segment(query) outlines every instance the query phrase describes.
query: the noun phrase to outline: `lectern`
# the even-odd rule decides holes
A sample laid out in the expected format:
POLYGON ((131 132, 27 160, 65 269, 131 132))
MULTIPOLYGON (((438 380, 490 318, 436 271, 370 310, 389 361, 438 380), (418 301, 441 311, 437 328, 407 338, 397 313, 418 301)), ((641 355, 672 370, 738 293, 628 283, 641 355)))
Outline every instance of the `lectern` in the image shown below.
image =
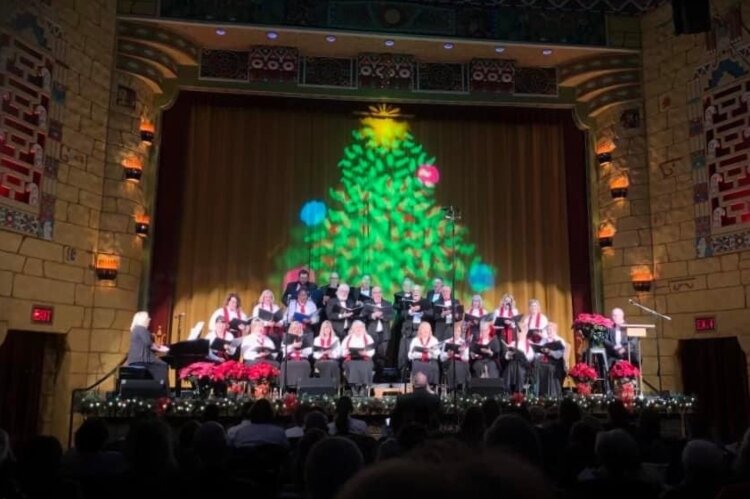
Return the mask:
MULTIPOLYGON (((638 387, 639 393, 642 393, 643 377, 642 350, 640 347, 640 338, 646 338, 648 330, 656 328, 654 324, 624 324, 620 328, 625 331, 627 338, 636 338, 638 345, 638 358, 639 374, 638 387)), ((631 360, 630 343, 628 341, 627 356, 628 360, 631 360)))

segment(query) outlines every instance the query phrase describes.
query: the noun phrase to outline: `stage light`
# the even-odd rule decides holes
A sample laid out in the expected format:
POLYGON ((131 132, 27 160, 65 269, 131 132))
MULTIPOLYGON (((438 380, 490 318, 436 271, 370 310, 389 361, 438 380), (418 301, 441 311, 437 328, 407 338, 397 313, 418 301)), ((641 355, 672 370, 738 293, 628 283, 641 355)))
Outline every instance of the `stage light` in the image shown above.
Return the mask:
POLYGON ((119 269, 120 259, 118 255, 110 254, 97 254, 95 268, 96 275, 99 280, 112 280, 116 279, 119 269))
POLYGON ((273 31, 270 31, 266 33, 266 35, 269 40, 276 40, 278 37, 279 36, 277 32, 273 31))
POLYGON ((447 50, 450 50, 454 48, 454 44, 449 42, 445 42, 447 43, 444 43, 443 48, 447 50))
POLYGON ((616 232, 615 226, 610 222, 604 222, 599 225, 598 232, 598 236, 599 244, 601 248, 607 248, 612 247, 613 243, 613 239, 616 232))
POLYGON ((498 53, 503 53, 505 50, 505 48, 500 46, 496 47, 495 48, 495 52, 498 53))
POLYGON ((224 36, 226 34, 226 30, 221 28, 217 28, 215 31, 216 35, 220 36, 224 36))
POLYGON ((611 179, 609 184, 610 190, 611 195, 613 199, 623 199, 627 197, 628 190, 629 184, 629 178, 626 172, 621 172, 616 176, 611 179))
POLYGON ((542 55, 547 56, 552 55, 553 51, 552 49, 543 49, 542 51, 542 55))
POLYGON ((126 180, 138 183, 142 177, 143 165, 142 161, 139 157, 135 156, 129 156, 123 160, 122 165, 124 169, 124 177, 126 180))
POLYGON ((140 137, 143 142, 150 144, 152 143, 155 135, 155 126, 154 122, 144 117, 141 119, 140 128, 139 126, 140 137))
POLYGON ((327 35, 325 39, 326 39, 327 42, 332 43, 336 42, 337 39, 335 35, 327 35))
POLYGON ((633 288, 636 292, 646 292, 650 291, 653 281, 653 276, 649 268, 642 268, 637 270, 636 270, 631 273, 631 280, 633 288))
POLYGON ((388 39, 384 41, 384 45, 387 47, 392 47, 395 45, 395 41, 391 39, 388 39))
POLYGON ((145 214, 141 214, 134 217, 135 221, 135 233, 140 236, 144 237, 148 236, 150 224, 150 217, 145 214))

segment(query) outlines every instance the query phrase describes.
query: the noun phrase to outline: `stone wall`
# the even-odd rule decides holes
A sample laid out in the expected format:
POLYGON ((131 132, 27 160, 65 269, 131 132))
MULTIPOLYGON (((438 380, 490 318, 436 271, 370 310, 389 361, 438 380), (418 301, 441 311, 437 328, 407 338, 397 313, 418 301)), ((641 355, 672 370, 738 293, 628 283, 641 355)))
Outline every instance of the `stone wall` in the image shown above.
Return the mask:
MULTIPOLYGON (((631 191, 626 201, 611 202, 606 188, 608 173, 604 170, 599 178, 599 216, 611 218, 618 230, 612 250, 604 250, 602 257, 605 309, 622 306, 631 321, 653 322, 651 318, 635 314, 637 309, 627 304, 627 299, 636 295, 630 284, 632 272, 648 266, 652 254, 655 281, 652 290, 639 296, 643 303, 671 315, 673 320, 662 325, 660 346, 664 389, 681 389, 680 367, 677 361, 678 339, 737 335, 745 352, 750 352, 750 310, 747 305, 750 292, 750 254, 740 243, 732 247, 716 246, 717 237, 701 239, 701 219, 711 215, 703 212, 700 184, 705 184, 702 155, 696 153, 701 147, 703 119, 691 120, 692 115, 703 116, 700 92, 692 84, 699 66, 715 64, 728 54, 739 53, 748 40, 736 26, 737 14, 728 10, 739 3, 719 0, 712 2, 712 16, 720 18, 721 22, 714 21, 717 33, 674 36, 671 6, 667 3, 642 18, 643 76, 645 119, 645 140, 624 133, 616 116, 602 116, 597 123, 602 129, 613 124, 621 140, 614 154, 615 164, 620 162, 631 169, 631 191), (695 332, 694 318, 706 315, 716 317, 717 331, 708 333, 695 332)), ((644 343, 645 378, 655 380, 655 342, 651 340, 644 343)), ((746 20, 750 14, 750 4, 741 1, 741 15, 746 20)))
POLYGON ((141 155, 148 165, 150 150, 139 141, 138 128, 142 113, 151 113, 152 91, 144 84, 114 70, 116 23, 115 2, 107 0, 42 0, 29 2, 11 2, 4 14, 3 31, 34 46, 40 44, 38 26, 54 30, 56 47, 65 47, 58 54, 54 101, 60 106, 59 123, 50 123, 57 129, 47 151, 47 181, 54 204, 54 221, 46 232, 37 234, 4 226, 0 230, 0 344, 7 330, 38 331, 64 334, 61 352, 46 351, 45 358, 55 366, 45 365, 44 398, 42 405, 42 430, 67 441, 67 420, 71 390, 90 384, 118 364, 127 349, 130 320, 138 304, 139 283, 144 241, 134 234, 134 215, 146 211, 143 187, 123 181, 122 160, 127 151, 141 155), (119 276, 112 282, 97 281, 93 266, 97 252, 122 254, 119 276), (54 322, 50 325, 31 324, 30 312, 32 304, 54 305, 54 322), (121 86, 130 89, 124 100, 121 86))

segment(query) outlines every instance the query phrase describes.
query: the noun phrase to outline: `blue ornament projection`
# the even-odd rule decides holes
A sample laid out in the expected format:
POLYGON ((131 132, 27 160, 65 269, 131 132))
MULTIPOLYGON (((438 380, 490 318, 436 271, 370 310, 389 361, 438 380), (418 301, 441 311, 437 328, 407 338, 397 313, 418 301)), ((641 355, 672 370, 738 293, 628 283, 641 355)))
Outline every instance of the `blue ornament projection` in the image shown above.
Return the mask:
POLYGON ((488 290, 494 287, 494 273, 492 267, 484 263, 474 262, 470 267, 468 274, 468 280, 470 288, 473 292, 480 293, 488 290))
POLYGON ((313 227, 322 223, 325 219, 327 212, 326 204, 322 201, 317 200, 313 200, 304 204, 300 212, 300 219, 307 227, 313 227))

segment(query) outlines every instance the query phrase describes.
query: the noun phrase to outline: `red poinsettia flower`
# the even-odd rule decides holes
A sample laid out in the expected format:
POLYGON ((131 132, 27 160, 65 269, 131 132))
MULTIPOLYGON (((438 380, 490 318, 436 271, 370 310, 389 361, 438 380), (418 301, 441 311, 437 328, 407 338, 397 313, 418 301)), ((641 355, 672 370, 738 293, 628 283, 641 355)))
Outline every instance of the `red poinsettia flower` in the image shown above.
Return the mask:
POLYGON ((183 368, 179 372, 180 379, 195 378, 211 378, 215 367, 215 364, 208 362, 197 362, 183 368))
POLYGON ((639 369, 629 362, 624 360, 620 360, 615 363, 610 370, 609 374, 611 378, 615 380, 624 379, 634 379, 639 377, 640 373, 639 369))
POLYGON ((521 406, 525 401, 525 396, 524 394, 520 392, 515 392, 517 393, 513 393, 510 397, 510 400, 513 404, 517 406, 521 406))
POLYGON ((585 363, 577 363, 568 373, 570 377, 579 382, 588 382, 593 381, 597 378, 597 373, 595 369, 585 363))

